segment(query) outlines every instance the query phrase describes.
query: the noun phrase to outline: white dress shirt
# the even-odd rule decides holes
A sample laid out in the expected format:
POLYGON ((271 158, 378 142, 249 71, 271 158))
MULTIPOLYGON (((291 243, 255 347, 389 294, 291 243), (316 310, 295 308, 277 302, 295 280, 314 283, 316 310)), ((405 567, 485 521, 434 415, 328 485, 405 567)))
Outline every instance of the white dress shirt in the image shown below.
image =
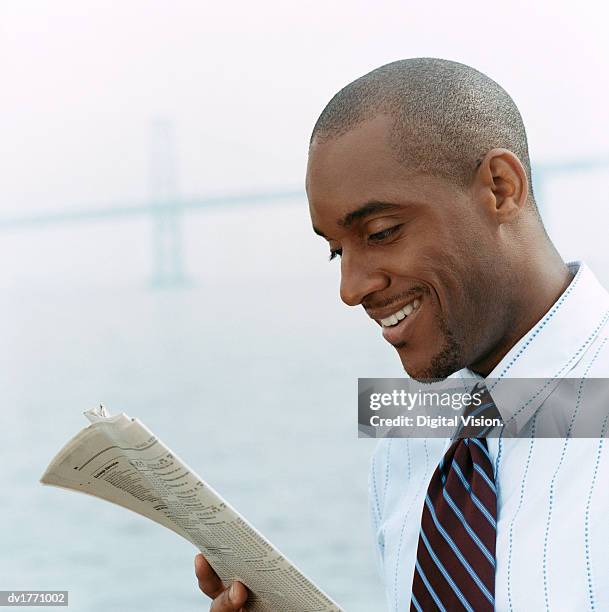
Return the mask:
MULTIPOLYGON (((531 438, 488 438, 487 443, 494 466, 498 492, 497 506, 496 575, 495 596, 496 610, 550 611, 609 610, 609 441, 602 438, 535 438, 531 426, 533 420, 563 410, 575 432, 581 415, 592 409, 584 381, 567 407, 555 391, 556 385, 545 383, 516 395, 503 393, 500 384, 490 392, 504 421, 512 417, 529 430, 531 438)), ((448 446, 448 439, 381 439, 372 457, 370 476, 370 505, 378 558, 389 610, 410 610, 411 591, 423 503, 431 476, 448 446)), ((609 378, 609 295, 585 264, 577 262, 568 265, 576 277, 549 311, 506 355, 489 376, 496 379, 511 378, 561 379, 566 378, 609 378)), ((476 378, 468 369, 458 372, 456 376, 476 378)))

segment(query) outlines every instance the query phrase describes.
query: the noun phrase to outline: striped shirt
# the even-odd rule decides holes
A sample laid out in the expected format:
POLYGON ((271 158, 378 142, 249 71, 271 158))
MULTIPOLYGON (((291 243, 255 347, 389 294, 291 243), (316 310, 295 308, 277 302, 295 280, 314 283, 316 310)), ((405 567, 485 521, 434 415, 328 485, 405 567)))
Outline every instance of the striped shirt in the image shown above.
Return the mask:
MULTIPOLYGON (((609 441, 602 438, 534 438, 534 432, 530 438, 488 438, 488 445, 497 483, 496 610, 609 610, 609 482, 609 441)), ((448 447, 448 439, 381 439, 372 457, 369 484, 371 513, 380 572, 384 583, 389 611, 409 611, 413 577, 423 504, 431 475, 448 447)), ((609 295, 584 263, 576 262, 568 265, 575 275, 569 286, 549 311, 510 351, 490 374, 488 378, 609 378, 609 295)), ((504 421, 514 414, 531 419, 554 409, 564 409, 564 400, 550 388, 542 392, 531 392, 529 397, 493 397, 504 421)), ((572 402, 573 427, 590 402, 584 385, 572 402)), ((466 368, 454 375, 470 379, 478 377, 466 368)))

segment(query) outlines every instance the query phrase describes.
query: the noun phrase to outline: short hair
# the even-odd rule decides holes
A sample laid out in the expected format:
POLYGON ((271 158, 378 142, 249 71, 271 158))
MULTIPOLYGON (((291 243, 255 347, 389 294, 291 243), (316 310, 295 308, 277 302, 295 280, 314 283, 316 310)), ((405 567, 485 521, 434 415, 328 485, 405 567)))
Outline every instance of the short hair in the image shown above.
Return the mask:
POLYGON ((381 114, 388 114, 393 120, 390 143, 399 161, 415 171, 445 177, 464 187, 469 185, 481 160, 492 148, 505 148, 514 153, 523 164, 529 184, 529 195, 535 211, 527 138, 522 118, 516 104, 504 89, 489 77, 469 66, 457 62, 434 58, 413 58, 393 62, 380 67, 355 80, 339 91, 324 108, 314 127, 310 142, 316 139, 323 141, 343 135, 363 122, 381 114))

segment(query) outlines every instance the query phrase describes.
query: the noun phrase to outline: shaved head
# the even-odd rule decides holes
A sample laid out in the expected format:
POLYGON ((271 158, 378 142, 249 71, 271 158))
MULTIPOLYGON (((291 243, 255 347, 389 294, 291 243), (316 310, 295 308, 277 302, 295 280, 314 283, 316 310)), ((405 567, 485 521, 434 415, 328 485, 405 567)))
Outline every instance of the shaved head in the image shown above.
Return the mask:
POLYGON ((325 107, 314 128, 309 147, 306 187, 313 230, 327 241, 331 259, 340 258, 340 297, 348 306, 361 306, 381 329, 382 337, 395 348, 408 375, 419 380, 441 379, 465 367, 486 377, 511 348, 545 314, 573 277, 543 228, 532 194, 527 140, 521 116, 512 99, 499 85, 475 69, 452 61, 422 58, 394 62, 366 74, 339 91, 325 107))
POLYGON ((431 58, 413 58, 390 63, 373 70, 344 87, 330 101, 321 114, 313 130, 311 141, 323 142, 343 135, 364 122, 384 113, 391 118, 390 144, 398 161, 416 173, 446 178, 463 187, 469 185, 480 162, 489 150, 496 148, 508 149, 518 157, 527 175, 529 200, 535 211, 527 139, 522 118, 513 100, 503 88, 487 76, 471 67, 453 61, 431 58))

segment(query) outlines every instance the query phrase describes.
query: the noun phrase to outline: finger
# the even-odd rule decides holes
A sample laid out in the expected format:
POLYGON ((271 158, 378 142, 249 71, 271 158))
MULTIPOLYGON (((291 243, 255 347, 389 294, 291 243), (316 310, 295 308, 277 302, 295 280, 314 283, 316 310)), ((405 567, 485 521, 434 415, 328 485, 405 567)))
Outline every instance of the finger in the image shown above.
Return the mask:
POLYGON ((231 587, 223 592, 219 597, 215 598, 210 609, 210 612, 240 612, 245 610, 244 606, 247 600, 247 588, 241 583, 236 581, 232 583, 231 587))
POLYGON ((202 554, 197 554, 195 557, 195 573, 198 580, 200 590, 213 600, 224 591, 225 587, 220 579, 209 563, 202 554))

